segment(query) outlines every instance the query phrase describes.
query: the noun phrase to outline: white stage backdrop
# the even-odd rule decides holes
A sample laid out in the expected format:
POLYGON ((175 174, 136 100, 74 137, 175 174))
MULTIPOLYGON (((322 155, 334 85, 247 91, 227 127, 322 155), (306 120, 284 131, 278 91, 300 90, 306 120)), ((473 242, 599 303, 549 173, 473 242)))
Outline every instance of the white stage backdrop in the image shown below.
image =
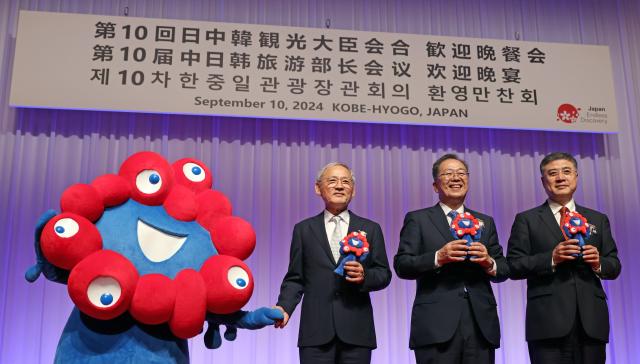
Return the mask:
MULTIPOLYGON (((34 263, 33 226, 39 215, 48 208, 57 208, 61 192, 72 183, 87 182, 104 173, 113 173, 128 155, 144 149, 157 151, 171 161, 192 155, 210 166, 215 177, 214 186, 229 196, 234 205, 234 213, 253 223, 258 239, 256 251, 247 262, 255 275, 255 293, 247 308, 274 304, 287 264, 287 251, 294 223, 320 211, 323 205, 313 192, 314 173, 324 162, 339 159, 352 165, 358 176, 358 191, 352 207, 355 212, 382 224, 390 259, 396 250, 403 217, 407 211, 435 204, 430 172, 431 163, 444 152, 458 152, 469 161, 471 170, 468 206, 495 217, 501 242, 505 247, 514 214, 545 201, 536 166, 545 153, 564 149, 575 154, 580 164, 580 186, 576 195, 577 202, 608 213, 624 267, 618 280, 605 282, 613 327, 607 351, 609 364, 640 363, 639 265, 634 263, 637 256, 637 214, 640 209, 640 161, 638 151, 640 108, 640 6, 637 0, 591 1, 574 0, 500 1, 439 0, 417 1, 182 0, 113 1, 93 0, 5 0, 0 2, 0 203, 0 363, 50 363, 72 305, 64 286, 42 280, 30 285, 24 279, 24 270, 34 263), (50 11, 109 17, 123 15, 126 7, 131 17, 286 26, 323 29, 328 21, 332 28, 372 32, 514 40, 517 32, 522 41, 604 45, 610 48, 620 133, 616 134, 569 133, 403 125, 177 115, 12 108, 8 103, 19 10, 50 11)), ((255 364, 298 363, 296 341, 299 318, 297 311, 286 330, 239 331, 236 343, 224 342, 220 350, 206 350, 200 336, 189 341, 192 363, 255 364)), ((373 363, 414 363, 408 344, 410 310, 415 290, 415 283, 394 278, 386 290, 372 294, 379 347, 373 354, 373 363)), ((502 329, 501 348, 496 352, 498 364, 528 363, 524 338, 525 282, 509 281, 495 286, 502 329)), ((514 124, 521 117, 513 114, 514 124)), ((85 49, 89 58, 93 49, 85 49)))
POLYGON ((166 113, 227 115, 276 118, 328 120, 573 131, 616 132, 618 128, 609 51, 607 46, 584 45, 394 33, 274 26, 263 24, 220 23, 23 11, 20 16, 10 102, 15 106, 166 113))

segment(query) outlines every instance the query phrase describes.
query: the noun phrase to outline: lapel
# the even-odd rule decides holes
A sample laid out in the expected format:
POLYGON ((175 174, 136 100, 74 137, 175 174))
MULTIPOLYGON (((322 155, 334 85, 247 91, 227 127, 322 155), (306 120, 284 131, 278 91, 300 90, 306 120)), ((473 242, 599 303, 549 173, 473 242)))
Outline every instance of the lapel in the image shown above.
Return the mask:
MULTIPOLYGON (((576 205, 576 211, 586 218, 588 217, 586 216, 590 214, 581 206, 577 204, 576 205)), ((589 222, 588 218, 587 221, 589 222)))
POLYGON ((333 258, 326 232, 324 221, 324 209, 321 213, 313 218, 311 223, 311 227, 313 234, 316 238, 320 246, 321 246, 330 262, 335 265, 336 263, 333 258))
MULTIPOLYGON (((464 212, 467 212, 474 216, 476 219, 481 220, 478 215, 479 215, 479 213, 464 206, 464 212)), ((481 229, 480 239, 478 240, 484 242, 484 236, 486 235, 482 234, 485 232, 482 230, 481 229)), ((484 228, 485 227, 481 228, 484 229, 484 228)))
POLYGON ((556 221, 547 201, 538 207, 538 214, 540 218, 549 231, 553 236, 555 240, 559 242, 565 240, 559 225, 556 221))
POLYGON ((355 231, 360 230, 364 231, 364 221, 366 221, 355 214, 350 210, 349 209, 350 220, 348 228, 348 230, 345 235, 351 232, 355 231))
MULTIPOLYGON (((580 205, 576 204, 576 211, 588 220, 587 221, 588 225, 593 225, 595 228, 595 226, 592 221, 592 217, 588 211, 580 205)), ((586 239, 585 243, 591 242, 594 234, 593 231, 588 239, 586 239)))
POLYGON ((427 213, 432 223, 440 233, 447 243, 453 239, 453 237, 450 229, 445 215, 441 207, 437 204, 432 207, 427 209, 427 213))

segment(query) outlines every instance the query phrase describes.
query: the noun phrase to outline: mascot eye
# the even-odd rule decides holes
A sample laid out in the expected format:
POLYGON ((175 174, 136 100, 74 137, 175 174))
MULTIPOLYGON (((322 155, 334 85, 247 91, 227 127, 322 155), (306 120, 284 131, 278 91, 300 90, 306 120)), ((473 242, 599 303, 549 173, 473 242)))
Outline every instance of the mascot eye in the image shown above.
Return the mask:
POLYGON ((202 182, 205 178, 205 170, 201 167, 198 165, 194 163, 186 163, 183 167, 183 172, 186 177, 191 181, 196 182, 202 182))
POLYGON ((91 303, 96 306, 106 308, 115 305, 119 300, 121 293, 121 288, 118 282, 114 279, 110 277, 99 277, 91 282, 87 290, 87 295, 91 303))
POLYGON ((63 238, 68 238, 74 236, 79 230, 79 226, 77 222, 70 218, 61 218, 54 226, 54 230, 57 235, 63 238))
POLYGON ((159 172, 152 170, 144 170, 138 174, 136 178, 136 186, 138 190, 145 194, 152 194, 156 192, 161 189, 162 183, 162 179, 159 172))
POLYGON ((246 288, 249 284, 249 276, 245 270, 237 266, 233 266, 228 270, 227 274, 227 278, 229 282, 233 287, 241 290, 246 288))

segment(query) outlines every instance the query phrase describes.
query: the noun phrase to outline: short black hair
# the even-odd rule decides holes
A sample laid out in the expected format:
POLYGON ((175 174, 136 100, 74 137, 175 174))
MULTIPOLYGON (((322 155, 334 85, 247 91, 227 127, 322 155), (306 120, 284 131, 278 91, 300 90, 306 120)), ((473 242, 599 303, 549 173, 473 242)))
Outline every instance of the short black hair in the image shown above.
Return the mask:
POLYGON ((452 159, 460 161, 464 166, 468 173, 469 169, 468 166, 466 162, 466 161, 461 158, 460 158, 457 154, 449 153, 442 156, 435 161, 432 167, 432 172, 433 180, 436 181, 441 163, 446 160, 452 159))
POLYGON ((544 157, 540 163, 540 173, 544 175, 543 170, 546 165, 554 161, 559 160, 566 160, 571 162, 576 170, 578 170, 578 165, 576 160, 571 154, 564 152, 555 152, 548 154, 544 157))

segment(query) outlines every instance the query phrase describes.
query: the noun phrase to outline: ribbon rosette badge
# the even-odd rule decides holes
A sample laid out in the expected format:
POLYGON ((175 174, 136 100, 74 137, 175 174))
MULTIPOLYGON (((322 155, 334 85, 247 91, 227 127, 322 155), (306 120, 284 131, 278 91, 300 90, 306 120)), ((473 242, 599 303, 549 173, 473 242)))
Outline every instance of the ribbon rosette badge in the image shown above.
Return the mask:
MULTIPOLYGON (((581 252, 585 244, 585 240, 589 238, 591 234, 592 230, 592 225, 588 224, 586 218, 577 212, 573 211, 568 213, 564 216, 564 222, 562 228, 563 236, 567 239, 577 239, 581 252)), ((578 254, 574 254, 574 256, 582 256, 582 253, 578 254)))
POLYGON ((340 253, 341 257, 339 261, 338 266, 334 271, 337 275, 344 276, 344 264, 349 261, 354 261, 363 262, 366 258, 370 251, 369 248, 369 244, 366 238, 366 232, 362 231, 356 231, 350 233, 340 241, 340 253))
MULTIPOLYGON (((452 221, 450 227, 454 239, 463 239, 467 241, 467 246, 470 246, 472 242, 480 240, 483 225, 480 220, 476 218, 469 212, 464 212, 457 215, 452 221)), ((470 259, 469 254, 464 259, 470 259)))

